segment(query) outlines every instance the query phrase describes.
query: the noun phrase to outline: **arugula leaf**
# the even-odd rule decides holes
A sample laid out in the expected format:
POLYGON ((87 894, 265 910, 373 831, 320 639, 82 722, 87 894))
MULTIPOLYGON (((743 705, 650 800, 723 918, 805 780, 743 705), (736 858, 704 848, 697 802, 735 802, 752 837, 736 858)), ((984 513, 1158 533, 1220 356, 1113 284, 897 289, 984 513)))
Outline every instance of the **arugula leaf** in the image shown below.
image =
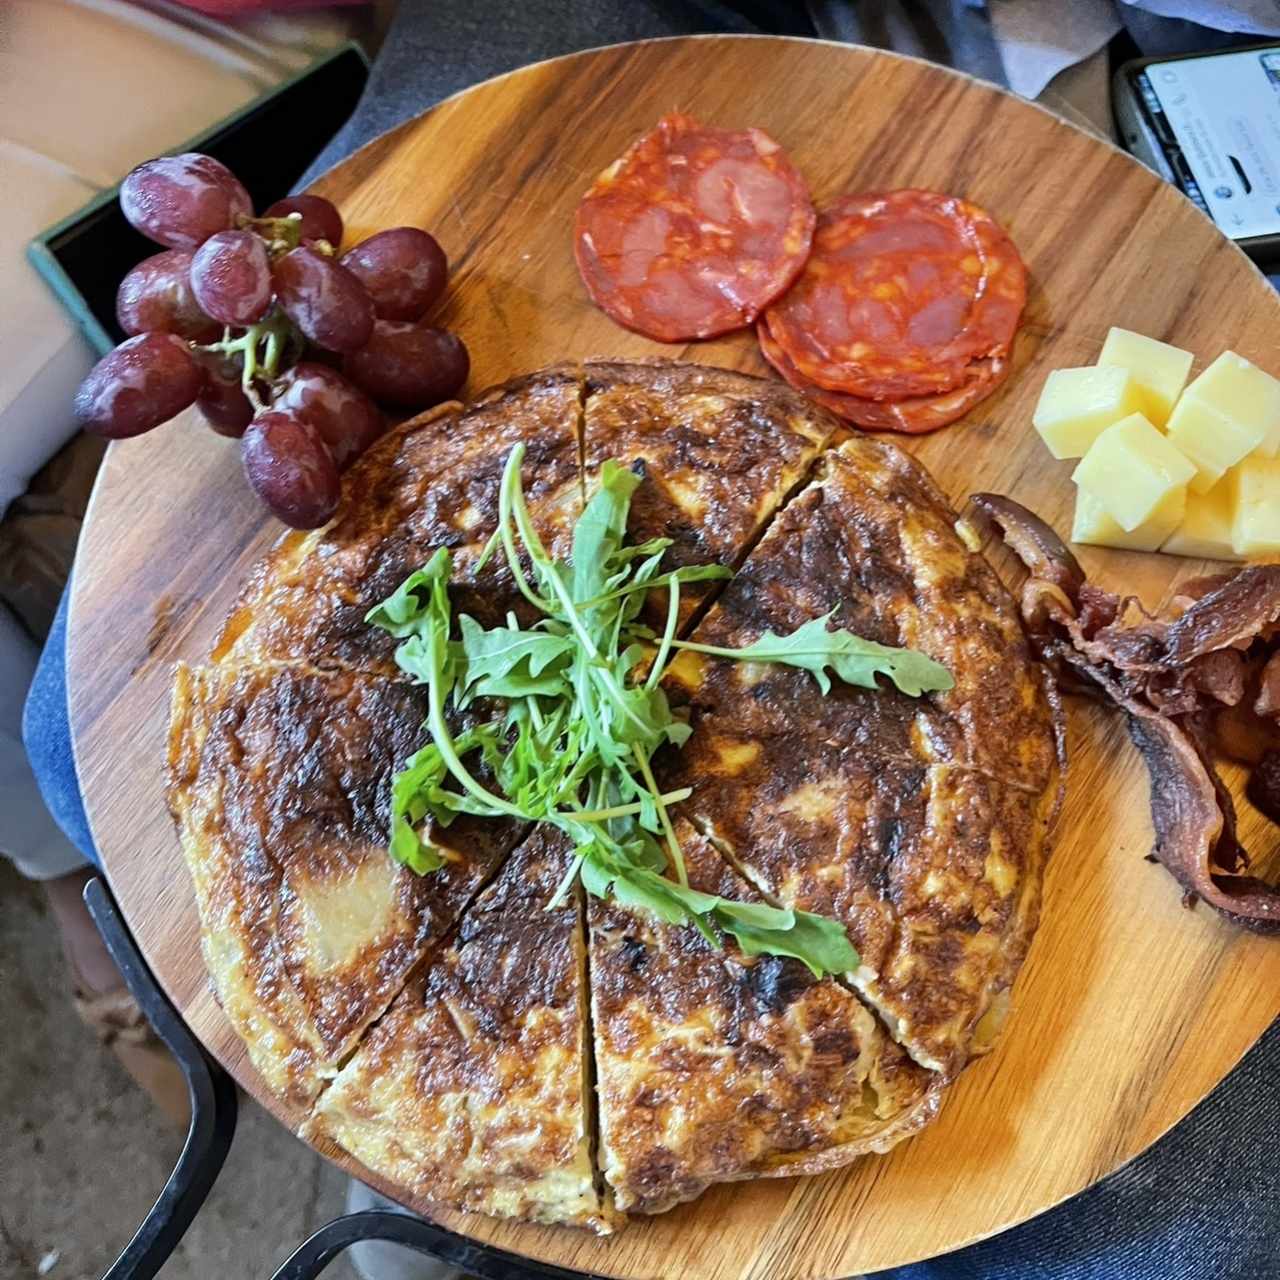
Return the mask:
POLYGON ((782 921, 769 925, 753 922, 741 915, 741 907, 759 905, 722 902, 716 913, 717 924, 733 935, 744 955, 772 954, 791 957, 804 962, 817 979, 828 973, 848 973, 858 968, 860 959, 843 926, 833 919, 802 911, 777 912, 778 916, 791 916, 790 924, 782 921))
POLYGON ((631 498, 640 483, 640 477, 609 459, 601 467, 599 488, 575 524, 572 546, 572 573, 570 584, 573 602, 581 604, 604 592, 607 572, 612 558, 617 555, 624 539, 631 498))
POLYGON ((857 968, 861 960, 840 923, 811 913, 722 898, 677 884, 663 876, 651 865, 632 865, 594 844, 583 859, 581 874, 584 888, 597 897, 614 897, 620 904, 647 909, 668 925, 694 924, 715 947, 723 945, 709 923, 733 937, 745 956, 769 954, 800 959, 818 979, 827 973, 849 972, 857 968))
POLYGON ((512 626, 484 630, 471 616, 462 615, 459 619, 464 674, 460 681, 465 692, 473 697, 521 698, 536 695, 560 698, 568 695, 569 689, 564 673, 575 650, 570 636, 543 631, 528 631, 512 626))
POLYGON ((443 547, 436 550, 422 568, 409 575, 391 596, 365 614, 365 622, 377 626, 397 638, 412 636, 418 632, 423 618, 431 609, 431 589, 436 582, 448 583, 451 571, 451 555, 448 549, 443 547))
MULTIPOLYGON (((447 829, 459 812, 494 817, 494 809, 468 794, 447 789, 443 784, 450 773, 440 748, 434 740, 412 755, 393 779, 392 792, 390 851, 393 858, 421 875, 444 866, 444 859, 437 846, 420 834, 419 828, 426 820, 447 829)), ((493 725, 474 727, 455 740, 455 749, 464 755, 479 747, 494 752, 497 735, 493 725)))
POLYGON ((825 696, 832 686, 824 668, 829 666, 844 683, 871 689, 877 688, 876 675, 887 675, 902 693, 917 697, 926 692, 950 690, 955 682, 945 667, 918 651, 879 644, 842 629, 828 630, 827 625, 836 609, 825 615, 811 620, 784 637, 769 631, 752 644, 736 650, 676 640, 673 647, 742 661, 771 662, 803 668, 811 673, 825 696))
MULTIPOLYGON (((726 566, 717 564, 682 566, 657 576, 645 572, 645 564, 638 570, 632 580, 606 593, 583 603, 582 607, 587 608, 627 596, 639 596, 638 609, 648 591, 670 587, 674 583, 691 583, 715 580, 726 580, 733 577, 733 571, 726 566)), ((654 560, 654 568, 660 565, 660 556, 654 560)))

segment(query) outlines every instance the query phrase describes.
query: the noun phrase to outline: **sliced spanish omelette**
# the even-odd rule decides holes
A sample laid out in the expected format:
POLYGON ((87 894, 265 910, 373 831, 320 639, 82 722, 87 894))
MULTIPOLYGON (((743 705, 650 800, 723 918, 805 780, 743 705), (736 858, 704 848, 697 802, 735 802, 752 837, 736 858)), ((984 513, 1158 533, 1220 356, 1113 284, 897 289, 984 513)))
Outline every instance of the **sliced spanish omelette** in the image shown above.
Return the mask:
POLYGON ((205 960, 221 1006, 245 1042, 254 1065, 275 1092, 299 1104, 314 1098, 372 1021, 388 1006, 421 956, 445 932, 519 837, 520 824, 462 821, 436 837, 446 846, 447 864, 432 876, 420 877, 391 861, 386 851, 390 778, 421 741, 425 691, 379 677, 282 665, 239 669, 227 665, 176 671, 169 750, 169 800, 196 892, 205 960))
POLYGON ((607 1229, 615 1216, 591 1182, 589 1057, 598 1065, 602 1174, 621 1207, 655 1213, 726 1179, 817 1172, 887 1148, 932 1119, 949 1079, 993 1039, 1035 924, 1059 781, 1055 710, 1003 586, 957 534, 955 516, 924 471, 891 445, 859 437, 831 450, 833 419, 779 383, 688 365, 596 361, 542 371, 395 429, 352 468, 340 517, 322 531, 287 535, 252 575, 205 668, 178 670, 173 711, 170 800, 196 887, 207 962, 225 1008, 270 1088, 313 1108, 308 1133, 327 1136, 417 1196, 477 1211, 607 1229), (500 556, 471 571, 496 524, 498 477, 514 443, 525 442, 524 484, 535 525, 555 556, 568 557, 570 530, 604 460, 615 458, 641 475, 628 530, 631 541, 670 536, 669 562, 742 565, 734 581, 681 595, 683 628, 708 645, 741 645, 839 609, 832 625, 929 654, 951 670, 955 689, 919 699, 836 683, 824 697, 806 671, 681 656, 665 681, 673 700, 687 703, 694 736, 660 765, 664 787, 690 785, 682 836, 697 882, 726 897, 770 900, 841 919, 862 957, 856 973, 815 983, 799 962, 746 957, 615 902, 588 901, 590 964, 575 910, 542 911, 566 863, 563 845, 515 825, 461 819, 446 833, 447 867, 417 878, 386 854, 389 778, 425 740, 423 696, 393 664, 394 641, 363 619, 441 544, 455 551, 454 608, 490 625, 525 607, 500 556), (594 1038, 583 1008, 588 983, 594 1004, 594 1038))
POLYGON ((469 1211, 611 1230, 613 1211, 596 1192, 589 1131, 585 954, 579 898, 571 892, 554 912, 545 909, 570 864, 572 849, 560 834, 540 829, 520 846, 462 919, 450 943, 409 984, 321 1098, 303 1133, 331 1138, 369 1167, 425 1199, 469 1211))
MULTIPOLYGON (((846 1163, 861 1154, 884 1151, 932 1119, 942 1091, 936 1076, 890 1051, 886 1062, 887 1037, 860 1001, 831 978, 816 980, 801 961, 775 956, 748 957, 730 944, 719 951, 693 928, 665 925, 644 909, 590 897, 588 906, 593 1028, 598 1087, 601 1166, 620 1209, 656 1214, 694 1197, 716 1182, 817 1172, 846 1163)), ((740 901, 760 901, 760 897, 687 822, 676 824, 692 888, 740 901)))

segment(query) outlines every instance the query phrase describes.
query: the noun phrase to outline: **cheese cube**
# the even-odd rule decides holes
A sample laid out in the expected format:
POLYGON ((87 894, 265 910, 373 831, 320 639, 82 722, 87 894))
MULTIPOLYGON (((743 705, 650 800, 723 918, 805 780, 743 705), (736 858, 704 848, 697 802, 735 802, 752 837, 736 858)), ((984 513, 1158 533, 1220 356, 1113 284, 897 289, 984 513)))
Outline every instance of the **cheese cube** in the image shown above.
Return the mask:
POLYGON ((1217 486, 1206 494, 1198 495, 1193 493, 1188 496, 1184 515, 1178 527, 1168 537, 1161 548, 1164 553, 1192 557, 1200 557, 1219 560, 1239 560, 1233 548, 1233 513, 1234 507, 1232 483, 1228 481, 1217 486))
POLYGON ((1227 471, 1263 443, 1266 433, 1263 427, 1255 422, 1243 421, 1188 390, 1178 401, 1168 422, 1167 434, 1169 439, 1198 469, 1189 486, 1195 494, 1207 494, 1227 471))
POLYGON ((1056 459, 1081 458, 1102 431, 1141 408, 1136 386, 1128 372, 1121 367, 1092 367, 1056 369, 1048 375, 1033 417, 1033 424, 1056 459))
POLYGON ((1125 531, 1092 496, 1083 490, 1078 490, 1071 538, 1072 542, 1139 551, 1156 551, 1182 520, 1187 501, 1187 489, 1181 486, 1171 490, 1147 519, 1133 531, 1125 531))
POLYGON ((1097 361, 1098 366, 1117 366, 1128 370, 1136 385, 1140 402, 1138 407, 1155 426, 1164 426, 1185 384, 1193 362, 1191 353, 1160 341, 1125 329, 1113 327, 1109 331, 1097 361))
POLYGON ((1077 466, 1072 477, 1078 486, 1098 502, 1126 532, 1132 532, 1153 516, 1170 491, 1185 487, 1196 473, 1195 467, 1141 414, 1133 414, 1102 433, 1077 466))
POLYGON ((1236 421, 1246 428, 1261 433, 1262 438, 1255 451, 1271 459, 1280 454, 1280 381, 1237 354, 1227 350, 1190 383, 1184 394, 1236 421))
POLYGON ((1280 459, 1271 459, 1253 455, 1239 464, 1232 475, 1234 498, 1232 541, 1235 552, 1246 559, 1280 557, 1280 459))

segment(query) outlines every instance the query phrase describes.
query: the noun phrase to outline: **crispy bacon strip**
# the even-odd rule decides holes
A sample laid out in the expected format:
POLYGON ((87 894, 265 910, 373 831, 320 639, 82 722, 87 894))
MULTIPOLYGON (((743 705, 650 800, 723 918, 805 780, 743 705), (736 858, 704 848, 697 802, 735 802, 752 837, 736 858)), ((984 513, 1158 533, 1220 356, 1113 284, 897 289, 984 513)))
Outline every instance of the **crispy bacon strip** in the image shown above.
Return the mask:
POLYGON ((1099 692, 1127 714, 1131 735, 1146 764, 1151 783, 1151 810, 1156 839, 1153 855, 1181 884, 1188 905, 1199 897, 1233 923, 1260 933, 1280 933, 1280 889, 1244 873, 1249 857, 1237 840, 1234 805, 1214 766, 1208 739, 1216 713, 1244 706, 1251 680, 1262 680, 1250 726, 1269 735, 1275 751, 1266 752, 1250 786, 1250 798, 1272 819, 1280 818, 1280 730, 1274 717, 1280 680, 1280 654, 1256 653, 1273 642, 1280 617, 1280 566, 1256 566, 1186 585, 1181 615, 1171 621, 1149 615, 1134 598, 1123 599, 1089 584, 1076 558, 1051 528, 1020 504, 1000 495, 976 494, 972 501, 993 520, 1032 574, 1021 596, 1024 620, 1041 655, 1076 687, 1099 692))

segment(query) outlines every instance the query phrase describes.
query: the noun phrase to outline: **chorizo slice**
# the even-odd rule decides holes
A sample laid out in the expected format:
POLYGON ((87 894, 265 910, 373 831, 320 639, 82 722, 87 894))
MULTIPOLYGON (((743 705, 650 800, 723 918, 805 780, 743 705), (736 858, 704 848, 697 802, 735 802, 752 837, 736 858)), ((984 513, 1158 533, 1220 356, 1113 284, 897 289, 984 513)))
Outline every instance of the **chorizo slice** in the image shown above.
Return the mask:
POLYGON ((827 390, 885 402, 936 394, 990 381, 986 361, 1008 355, 1026 298, 1026 269, 1008 236, 987 212, 964 200, 928 191, 908 190, 845 196, 819 214, 811 255, 792 289, 764 313, 770 334, 801 376, 827 390))
POLYGON ((970 379, 954 390, 893 401, 878 401, 823 389, 802 376, 772 337, 764 321, 756 326, 759 344, 766 359, 788 384, 848 423, 866 430, 895 432, 907 434, 925 434, 952 424, 995 390, 1009 374, 1010 361, 1004 356, 994 356, 972 363, 970 379))
POLYGON ((669 114, 600 175, 578 205, 574 231, 575 259, 590 298, 617 323, 658 341, 680 342, 711 337, 750 325, 799 276, 810 248, 816 217, 806 183, 774 140, 758 129, 734 131, 705 127, 687 115, 669 114))

